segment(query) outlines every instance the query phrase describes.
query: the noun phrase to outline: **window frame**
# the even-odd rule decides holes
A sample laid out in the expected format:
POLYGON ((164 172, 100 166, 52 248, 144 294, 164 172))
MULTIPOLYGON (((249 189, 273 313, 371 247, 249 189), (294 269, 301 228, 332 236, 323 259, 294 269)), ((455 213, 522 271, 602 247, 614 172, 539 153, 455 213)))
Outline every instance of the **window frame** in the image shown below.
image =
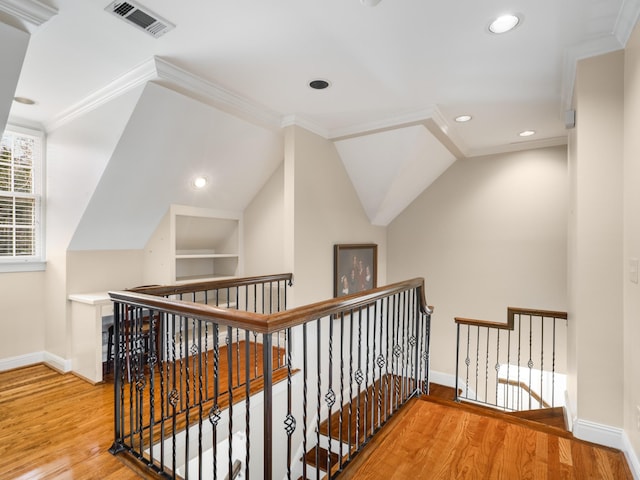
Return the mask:
POLYGON ((27 256, 0 256, 0 273, 14 272, 43 271, 46 265, 45 248, 45 231, 44 227, 45 211, 44 205, 45 193, 45 164, 46 138, 43 131, 10 124, 7 124, 2 136, 7 132, 16 135, 35 138, 34 154, 32 159, 33 179, 33 194, 25 194, 14 191, 9 194, 19 198, 35 198, 35 230, 34 235, 35 255, 27 256))

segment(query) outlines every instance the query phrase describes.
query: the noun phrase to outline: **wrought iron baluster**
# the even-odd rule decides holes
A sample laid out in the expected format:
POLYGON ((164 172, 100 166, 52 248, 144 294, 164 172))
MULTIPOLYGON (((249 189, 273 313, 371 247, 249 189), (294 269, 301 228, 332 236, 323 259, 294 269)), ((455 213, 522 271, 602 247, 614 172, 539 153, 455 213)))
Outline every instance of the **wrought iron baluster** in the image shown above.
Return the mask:
POLYGON ((272 470, 273 452, 272 448, 273 436, 272 424, 273 406, 272 372, 272 368, 266 368, 273 364, 272 334, 263 334, 263 345, 264 383, 264 436, 263 440, 264 446, 263 460, 264 464, 264 480, 272 480, 272 470))
POLYGON ((316 321, 317 331, 317 372, 316 370, 317 378, 317 409, 316 416, 317 420, 316 427, 316 443, 315 454, 316 476, 316 480, 319 480, 320 464, 319 456, 320 442, 321 408, 322 403, 321 402, 321 359, 321 320, 319 317, 316 321))
POLYGON ((287 415, 285 419, 285 430, 287 434, 287 479, 291 480, 292 452, 293 454, 292 443, 292 436, 296 428, 296 421, 292 411, 292 367, 291 355, 292 347, 290 330, 287 336, 288 340, 286 347, 287 384, 287 415))
POLYGON ((251 389, 250 380, 250 330, 245 330, 245 394, 246 401, 245 402, 245 433, 246 431, 245 440, 245 467, 244 478, 247 480, 250 478, 249 472, 250 458, 250 440, 251 436, 250 423, 251 389))
POLYGON ((532 359, 532 355, 533 345, 532 347, 533 337, 532 317, 533 316, 529 315, 529 359, 528 363, 529 373, 529 380, 528 384, 529 388, 528 396, 529 400, 529 409, 532 409, 532 394, 531 390, 532 380, 532 369, 534 365, 532 359))
MULTIPOLYGON (((307 327, 307 323, 302 324, 302 333, 303 351, 302 355, 303 363, 302 367, 303 369, 303 430, 302 434, 303 444, 303 452, 308 452, 307 443, 307 421, 308 391, 307 387, 308 373, 308 365, 307 360, 308 356, 307 327)), ((302 464, 303 474, 303 478, 307 479, 307 464, 303 460, 302 464)))
POLYGON ((541 328, 540 351, 540 408, 543 408, 544 392, 543 386, 544 374, 544 320, 545 320, 544 316, 540 317, 541 324, 541 328))
POLYGON ((490 332, 490 328, 485 328, 486 332, 486 343, 485 366, 485 386, 484 390, 485 394, 485 403, 488 403, 488 393, 489 387, 488 383, 489 373, 489 350, 490 332))
MULTIPOLYGON (((344 404, 345 406, 344 397, 344 338, 344 312, 340 312, 340 333, 339 337, 340 351, 340 401, 338 423, 339 421, 339 433, 338 437, 339 449, 339 460, 340 470, 343 466, 343 426, 344 404)), ((328 320, 332 322, 332 319, 328 320)))
MULTIPOLYGON (((233 363, 233 353, 231 344, 233 336, 233 328, 229 326, 227 329, 226 345, 227 349, 227 379, 228 411, 228 442, 229 446, 228 457, 228 474, 229 478, 232 478, 233 467, 232 452, 231 446, 233 434, 233 407, 234 403, 233 380, 233 374, 234 370, 233 363)), ((265 365, 265 371, 269 370, 265 365)), ((266 396, 266 388, 265 390, 265 398, 266 396)), ((265 346, 262 348, 266 348, 266 344, 265 346)))
POLYGON ((556 318, 554 315, 553 320, 553 330, 552 361, 552 392, 551 396, 552 402, 551 407, 554 408, 555 406, 555 382, 556 378, 555 374, 556 360, 556 318))
POLYGON ((362 377, 361 363, 362 357, 362 309, 360 306, 357 311, 358 323, 357 358, 357 365, 358 367, 355 373, 355 377, 351 381, 355 380, 357 384, 357 394, 355 399, 356 405, 356 415, 355 444, 358 449, 363 440, 360 435, 361 429, 361 418, 362 414, 361 409, 361 386, 363 378, 362 377))
POLYGON ((325 398, 328 409, 328 420, 327 418, 328 426, 328 451, 326 469, 327 472, 331 472, 331 462, 332 440, 331 430, 332 422, 332 408, 335 403, 335 394, 333 390, 333 330, 334 322, 330 315, 328 318, 329 323, 328 346, 328 389, 325 398))

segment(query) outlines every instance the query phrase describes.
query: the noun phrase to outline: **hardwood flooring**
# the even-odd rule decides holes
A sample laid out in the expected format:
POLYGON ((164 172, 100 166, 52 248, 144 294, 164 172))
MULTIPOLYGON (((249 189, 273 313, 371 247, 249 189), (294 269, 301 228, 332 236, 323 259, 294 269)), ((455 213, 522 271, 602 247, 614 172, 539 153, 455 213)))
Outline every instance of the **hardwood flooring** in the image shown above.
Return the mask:
POLYGON ((107 451, 113 442, 113 384, 103 384, 94 386, 71 374, 62 375, 42 364, 0 373, 0 478, 24 480, 39 479, 63 480, 72 479, 113 479, 124 480, 142 478, 124 464, 122 460, 107 451))
POLYGON ((508 421, 497 415, 488 415, 452 404, 423 397, 410 401, 340 476, 340 480, 461 479, 514 479, 629 480, 633 479, 622 452, 577 440, 553 427, 532 428, 527 422, 513 417, 508 421))
MULTIPOLYGON (((570 434, 551 427, 533 427, 533 422, 512 417, 508 421, 496 414, 490 415, 434 398, 413 400, 392 418, 390 422, 353 461, 339 479, 480 479, 484 480, 499 479, 606 479, 624 480, 633 478, 621 452, 573 439, 570 434)), ((93 386, 71 374, 61 374, 43 365, 38 365, 0 373, 0 479, 25 480, 45 479, 49 480, 88 479, 125 480, 148 477, 141 468, 136 471, 129 469, 124 457, 111 455, 108 450, 113 441, 113 385, 107 383, 93 386)))

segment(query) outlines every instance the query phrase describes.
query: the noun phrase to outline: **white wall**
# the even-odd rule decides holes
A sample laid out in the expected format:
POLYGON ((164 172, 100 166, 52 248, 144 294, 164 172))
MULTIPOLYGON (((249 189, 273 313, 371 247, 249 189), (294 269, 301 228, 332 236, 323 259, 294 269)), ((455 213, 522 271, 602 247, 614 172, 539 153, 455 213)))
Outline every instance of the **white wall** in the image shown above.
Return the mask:
POLYGON ((578 420, 622 428, 623 356, 623 325, 622 318, 623 296, 623 194, 623 52, 619 51, 578 62, 574 98, 576 113, 576 132, 571 138, 570 174, 571 178, 571 203, 569 226, 571 231, 569 247, 570 265, 568 272, 570 286, 569 301, 569 340, 574 363, 571 375, 570 392, 572 413, 578 420))
POLYGON ((624 106, 624 198, 624 235, 623 268, 624 300, 624 398, 623 402, 624 422, 624 429, 631 441, 635 452, 640 452, 640 430, 637 423, 639 414, 637 408, 640 403, 640 350, 637 346, 640 342, 640 284, 631 282, 628 273, 628 263, 630 259, 640 259, 640 134, 640 61, 640 26, 637 26, 628 42, 625 53, 624 106))
POLYGON ((292 241, 293 247, 289 254, 293 255, 294 291, 293 305, 300 305, 333 298, 333 244, 352 243, 374 243, 378 245, 378 285, 386 285, 386 228, 371 225, 333 143, 300 127, 292 126, 285 129, 285 202, 290 202, 286 208, 285 230, 288 222, 293 233, 292 241))
POLYGON ((285 267, 284 232, 284 163, 282 163, 261 190, 253 199, 244 212, 244 256, 245 274, 248 276, 281 273, 289 273, 285 267))
POLYGON ((566 272, 567 167, 565 147, 550 148, 459 160, 455 163, 390 224, 388 232, 388 278, 390 282, 415 277, 425 277, 427 302, 436 308, 432 318, 431 369, 450 375, 455 374, 456 331, 454 321, 455 316, 505 322, 507 306, 557 310, 566 310, 566 272))
POLYGON ((47 261, 44 290, 45 302, 44 320, 46 332, 46 351, 62 358, 68 358, 70 333, 67 297, 69 293, 78 293, 67 289, 66 253, 71 239, 123 131, 141 93, 142 89, 138 88, 50 132, 47 139, 46 232, 46 243, 47 261))

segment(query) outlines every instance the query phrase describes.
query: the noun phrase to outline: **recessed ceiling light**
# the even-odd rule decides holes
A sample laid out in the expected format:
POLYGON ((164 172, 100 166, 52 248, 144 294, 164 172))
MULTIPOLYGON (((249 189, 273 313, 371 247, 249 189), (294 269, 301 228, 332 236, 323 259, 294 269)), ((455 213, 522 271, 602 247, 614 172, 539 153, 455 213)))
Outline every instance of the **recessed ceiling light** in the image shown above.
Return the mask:
POLYGON ((521 22, 520 18, 516 15, 511 14, 507 14, 499 17, 492 21, 488 28, 491 33, 498 34, 502 34, 507 32, 515 28, 521 22))
POLYGON ((315 79, 317 80, 312 80, 309 84, 309 85, 312 89, 321 90, 328 88, 330 84, 327 80, 319 79, 315 79))
POLYGON ((17 96, 19 97, 14 97, 14 101, 25 105, 34 105, 35 103, 35 101, 29 98, 25 97, 21 97, 17 96))
POLYGON ((526 130, 519 133, 520 138, 521 137, 528 137, 534 135, 535 135, 536 132, 532 130, 526 130))
POLYGON ((363 5, 373 7, 379 4, 381 0, 360 0, 363 5))
POLYGON ((193 179, 192 185, 197 189, 201 189, 205 187, 207 185, 208 181, 206 177, 202 176, 198 176, 193 179))
POLYGON ((455 118, 455 121, 461 123, 467 122, 471 120, 473 116, 469 115, 460 115, 455 118))

